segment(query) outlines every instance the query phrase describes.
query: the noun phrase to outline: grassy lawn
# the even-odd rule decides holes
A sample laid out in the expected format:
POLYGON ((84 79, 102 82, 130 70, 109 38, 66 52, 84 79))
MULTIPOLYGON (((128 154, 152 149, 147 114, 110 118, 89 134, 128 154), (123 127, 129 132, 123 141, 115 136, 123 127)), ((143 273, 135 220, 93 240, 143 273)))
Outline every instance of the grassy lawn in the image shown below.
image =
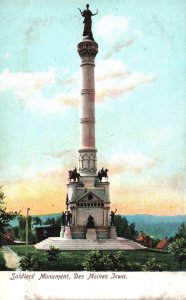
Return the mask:
MULTIPOLYGON (((128 257, 129 261, 133 262, 137 262, 141 264, 144 264, 148 259, 152 257, 156 257, 159 261, 164 263, 168 266, 166 271, 181 271, 179 270, 179 266, 178 264, 171 255, 165 252, 158 251, 154 250, 129 250, 125 252, 128 257)), ((82 271, 83 269, 82 265, 81 265, 85 257, 85 255, 90 251, 61 251, 60 257, 63 262, 63 271, 82 271)), ((36 255, 39 259, 46 257, 46 252, 42 250, 36 250, 33 245, 29 245, 28 248, 28 253, 36 255)), ((17 256, 24 256, 25 254, 25 245, 12 245, 9 247, 19 255, 17 256)), ((183 266, 183 267, 182 271, 186 271, 186 262, 183 266)), ((111 252, 113 251, 109 251, 107 252, 111 252)))
MULTIPOLYGON (((82 271, 83 269, 82 265, 81 264, 85 256, 88 251, 61 251, 61 255, 60 255, 64 265, 64 270, 67 271, 71 271, 75 270, 78 271, 82 271)), ((46 257, 46 251, 40 250, 36 250, 34 246, 32 245, 28 245, 28 254, 33 254, 37 256, 39 258, 38 259, 46 257)), ((24 256, 25 256, 25 245, 11 245, 10 248, 17 253, 17 255, 21 257, 24 256)))
MULTIPOLYGON (((18 256, 23 257, 21 256, 25 256, 26 250, 26 246, 24 245, 10 245, 9 247, 15 252, 16 252, 18 256)), ((28 253, 34 253, 34 254, 38 253, 38 249, 37 251, 33 245, 28 245, 28 253)))
POLYGON ((137 262, 143 264, 150 258, 155 256, 157 260, 158 260, 163 263, 167 264, 168 268, 167 271, 177 271, 179 270, 179 266, 177 262, 175 262, 174 258, 169 253, 165 252, 158 251, 154 250, 134 250, 132 251, 127 251, 127 256, 128 256, 130 261, 137 262))
MULTIPOLYGON (((85 256, 88 251, 62 251, 61 254, 63 258, 64 263, 66 267, 69 266, 80 267, 83 260, 85 256)), ((11 245, 10 248, 17 253, 17 255, 21 257, 24 256, 25 256, 25 245, 11 245)), ((36 250, 34 246, 32 245, 28 245, 28 253, 38 255, 38 257, 39 257, 46 254, 45 251, 41 250, 36 250)), ((82 270, 82 267, 81 268, 82 270)))

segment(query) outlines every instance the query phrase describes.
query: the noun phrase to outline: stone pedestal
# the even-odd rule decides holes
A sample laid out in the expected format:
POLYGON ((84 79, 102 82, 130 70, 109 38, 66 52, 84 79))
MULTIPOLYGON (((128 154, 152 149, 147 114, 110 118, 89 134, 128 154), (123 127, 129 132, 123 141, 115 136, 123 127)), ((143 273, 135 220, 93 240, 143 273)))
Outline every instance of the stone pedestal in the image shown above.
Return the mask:
POLYGON ((65 227, 64 238, 65 239, 72 239, 72 236, 71 232, 70 227, 65 227))
POLYGON ((64 226, 61 226, 60 237, 63 238, 64 238, 64 233, 65 229, 64 226))
POLYGON ((89 228, 87 229, 86 238, 88 240, 96 240, 97 238, 97 236, 95 228, 89 228))
POLYGON ((117 239, 116 227, 115 226, 111 226, 110 233, 110 239, 117 239))

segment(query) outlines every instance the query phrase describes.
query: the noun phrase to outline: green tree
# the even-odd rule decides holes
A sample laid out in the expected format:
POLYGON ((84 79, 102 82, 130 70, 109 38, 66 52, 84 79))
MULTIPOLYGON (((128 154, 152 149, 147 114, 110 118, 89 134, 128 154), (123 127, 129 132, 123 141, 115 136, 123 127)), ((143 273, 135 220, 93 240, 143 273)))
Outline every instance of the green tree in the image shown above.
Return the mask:
POLYGON ((56 218, 56 224, 57 226, 61 226, 62 225, 61 216, 60 216, 56 218))
POLYGON ((116 215, 115 218, 115 223, 117 234, 117 236, 121 237, 125 237, 127 233, 128 229, 128 222, 126 218, 121 216, 122 215, 116 215))
POLYGON ((154 239, 156 238, 152 238, 152 248, 156 248, 157 244, 161 241, 160 240, 159 238, 154 239))
POLYGON ((12 212, 7 212, 7 209, 3 206, 5 205, 4 198, 5 200, 5 195, 3 191, 2 190, 2 185, 0 188, 0 245, 2 242, 3 238, 2 236, 4 232, 5 232, 7 228, 11 227, 10 225, 10 221, 14 219, 15 217, 19 215, 19 212, 15 211, 16 212, 10 211, 12 212))
MULTIPOLYGON (((26 226, 26 217, 22 215, 21 214, 18 218, 18 226, 20 230, 25 230, 26 226)), ((31 229, 32 217, 30 216, 28 216, 28 229, 32 230, 31 229)))
POLYGON ((137 235, 137 231, 135 229, 135 223, 133 223, 129 224, 126 218, 120 215, 116 215, 115 218, 115 224, 116 228, 117 236, 122 237, 129 239, 130 239, 134 240, 136 235, 137 235))
POLYGON ((53 218, 47 218, 46 221, 43 222, 43 225, 48 225, 52 226, 54 222, 55 219, 53 218))
POLYGON ((37 225, 41 226, 42 225, 42 221, 40 217, 36 216, 32 218, 33 225, 37 225))
POLYGON ((186 239, 182 237, 183 238, 178 238, 169 245, 168 249, 171 255, 173 255, 176 261, 178 261, 181 270, 183 264, 186 260, 186 239))
MULTIPOLYGON (((26 239, 26 217, 22 215, 19 215, 17 219, 18 219, 18 226, 14 227, 13 230, 16 238, 20 239, 21 241, 25 241, 26 239)), ((29 243, 35 243, 36 241, 36 235, 34 229, 33 231, 31 226, 32 222, 32 216, 28 216, 28 235, 29 243)))
POLYGON ((19 236, 19 227, 17 226, 15 226, 12 228, 13 232, 13 236, 16 238, 20 237, 19 236))
POLYGON ((127 234, 128 232, 128 237, 133 240, 135 240, 136 234, 137 236, 137 231, 135 229, 135 223, 130 223, 128 227, 127 234))
POLYGON ((183 222, 183 224, 182 222, 178 229, 178 232, 175 236, 175 238, 182 238, 186 239, 186 223, 183 222))

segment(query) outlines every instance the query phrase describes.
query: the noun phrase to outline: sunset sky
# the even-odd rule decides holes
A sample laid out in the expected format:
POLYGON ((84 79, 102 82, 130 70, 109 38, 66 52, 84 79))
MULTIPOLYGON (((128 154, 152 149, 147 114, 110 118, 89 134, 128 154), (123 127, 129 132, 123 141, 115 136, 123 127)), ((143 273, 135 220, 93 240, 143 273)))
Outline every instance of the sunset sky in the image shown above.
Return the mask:
MULTIPOLYGON (((117 208, 120 214, 147 214, 174 215, 185 214, 184 191, 185 142, 184 137, 185 123, 184 119, 186 87, 185 80, 186 65, 185 54, 186 48, 185 19, 186 2, 181 0, 116 0, 92 0, 88 2, 93 13, 98 9, 98 15, 93 17, 93 35, 99 46, 99 52, 96 58, 95 78, 96 82, 96 141, 98 168, 105 167, 109 168, 109 177, 112 208, 117 208)), ((27 206, 31 208, 30 214, 42 214, 60 212, 65 208, 65 199, 68 170, 78 166, 78 151, 80 144, 79 119, 80 105, 80 59, 77 53, 77 45, 81 38, 83 30, 83 20, 77 8, 85 9, 87 1, 71 0, 0 0, 0 96, 0 129, 1 133, 0 162, 1 184, 6 195, 7 209, 26 211, 27 206)))

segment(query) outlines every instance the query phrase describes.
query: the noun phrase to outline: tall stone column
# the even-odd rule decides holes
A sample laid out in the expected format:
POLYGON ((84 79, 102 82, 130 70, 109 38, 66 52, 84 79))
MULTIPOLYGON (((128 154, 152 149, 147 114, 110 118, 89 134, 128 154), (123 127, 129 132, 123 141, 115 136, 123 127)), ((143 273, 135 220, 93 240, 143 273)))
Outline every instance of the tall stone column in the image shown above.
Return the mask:
POLYGON ((95 81, 94 77, 95 57, 98 51, 98 44, 94 41, 87 39, 85 39, 78 44, 77 49, 81 59, 81 117, 80 121, 81 129, 81 145, 79 151, 79 171, 81 175, 89 175, 96 176, 97 167, 96 164, 96 153, 97 151, 95 147, 95 81))

